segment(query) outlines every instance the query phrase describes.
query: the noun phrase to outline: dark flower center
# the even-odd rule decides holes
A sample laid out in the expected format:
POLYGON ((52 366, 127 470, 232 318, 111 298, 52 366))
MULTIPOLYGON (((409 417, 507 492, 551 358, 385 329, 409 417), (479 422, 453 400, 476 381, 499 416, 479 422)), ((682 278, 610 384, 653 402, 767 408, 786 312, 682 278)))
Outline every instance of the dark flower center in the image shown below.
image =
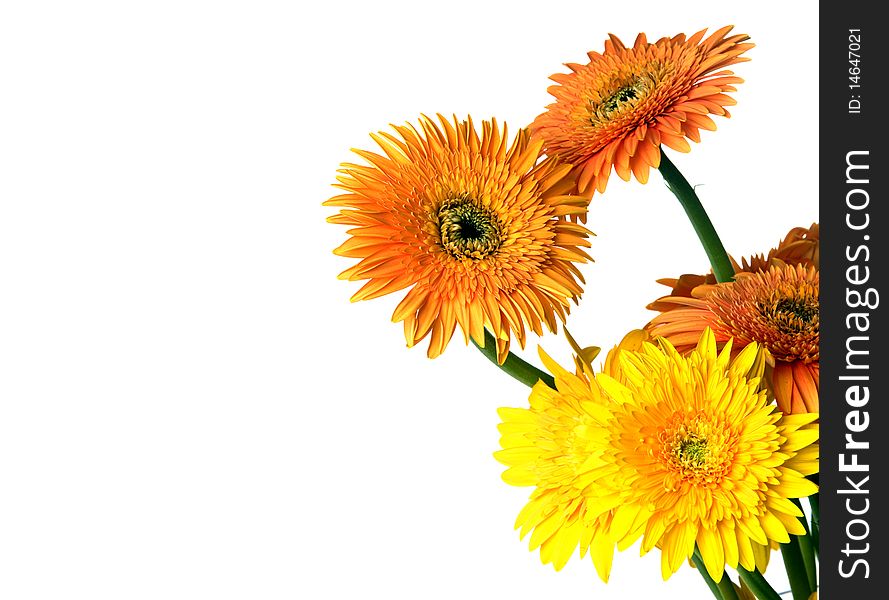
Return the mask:
POLYGON ((819 331, 819 303, 817 295, 800 290, 783 290, 775 290, 769 299, 758 303, 759 314, 780 333, 794 336, 819 331))
POLYGON ((634 106, 646 96, 656 85, 656 81, 651 74, 646 73, 642 75, 633 75, 629 77, 621 77, 612 82, 609 92, 604 90, 601 96, 590 101, 590 120, 594 126, 610 121, 622 112, 625 107, 634 106))
POLYGON ((620 105, 632 99, 637 99, 639 95, 638 91, 633 86, 627 86, 619 89, 615 92, 600 105, 601 109, 606 113, 610 113, 618 109, 620 105))
POLYGON ((476 260, 482 259, 497 251, 502 243, 502 229, 499 221, 491 210, 479 206, 477 202, 466 196, 447 199, 438 211, 439 229, 442 247, 450 255, 456 258, 476 260))
POLYGON ((466 214, 456 224, 455 230, 460 239, 465 240, 473 240, 480 239, 483 235, 482 231, 486 228, 486 224, 481 223, 466 214))
POLYGON ((807 299, 793 298, 782 298, 776 303, 775 310, 778 312, 787 314, 797 318, 807 324, 811 322, 814 316, 818 314, 818 305, 813 303, 807 299))

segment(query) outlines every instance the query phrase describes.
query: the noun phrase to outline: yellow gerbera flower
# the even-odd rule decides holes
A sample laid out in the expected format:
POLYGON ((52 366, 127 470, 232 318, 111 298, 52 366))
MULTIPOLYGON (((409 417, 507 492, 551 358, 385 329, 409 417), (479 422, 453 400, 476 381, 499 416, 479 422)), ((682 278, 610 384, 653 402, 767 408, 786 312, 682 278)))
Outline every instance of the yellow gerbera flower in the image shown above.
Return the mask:
POLYGON ((788 542, 790 534, 803 535, 802 512, 789 500, 814 494, 818 487, 804 477, 818 471, 817 414, 790 415, 779 412, 760 385, 766 354, 753 342, 732 358, 730 341, 718 354, 714 334, 707 328, 693 351, 683 357, 664 339, 657 345, 644 341, 638 351, 619 347, 616 361, 621 366, 617 378, 601 372, 592 378, 567 372, 541 351, 542 359, 555 376, 556 390, 539 383, 532 390, 529 409, 501 408, 501 450, 494 456, 509 467, 502 476, 507 483, 536 488, 515 522, 523 536, 531 530, 530 549, 540 548, 541 560, 560 569, 579 546, 581 558, 589 551, 599 574, 607 582, 615 546, 622 551, 641 538, 641 551, 661 548, 662 576, 666 579, 699 548, 708 573, 719 582, 725 566, 755 569, 772 542, 788 542))
POLYGON ((792 266, 777 262, 764 271, 737 273, 735 281, 714 285, 701 285, 691 292, 697 297, 675 296, 660 299, 654 306, 663 311, 646 326, 652 336, 664 336, 681 352, 691 348, 705 327, 714 329, 718 343, 723 343, 733 337, 737 349, 755 341, 766 347, 774 358, 767 379, 780 409, 788 413, 818 412, 820 379, 819 356, 820 321, 819 316, 819 273, 815 266, 806 267, 801 263, 792 266))
POLYGON ((737 103, 726 93, 736 91, 734 85, 744 81, 724 67, 750 59, 739 56, 754 46, 747 35, 728 35, 730 26, 718 30, 704 40, 704 29, 688 38, 683 34, 649 43, 644 34, 639 34, 633 46, 628 49, 614 34, 606 41, 604 53, 588 52, 589 64, 567 64, 572 73, 551 76, 557 83, 548 90, 557 100, 531 124, 533 134, 545 140, 545 151, 575 165, 579 193, 591 197, 594 190, 604 192, 612 167, 621 178, 628 181, 631 173, 642 183, 647 182, 650 167, 659 167, 661 143, 682 153, 691 150, 686 139, 699 142, 699 129, 715 130, 716 126, 707 114, 730 116, 725 107, 737 103))
POLYGON ((530 142, 528 132, 522 129, 510 144, 505 125, 501 131, 495 120, 484 122, 480 137, 471 120, 452 123, 439 115, 440 126, 424 116, 418 126, 393 126, 397 135, 384 132, 372 136, 385 155, 355 149, 370 165, 343 164, 338 186, 347 192, 323 203, 327 206, 344 207, 329 222, 352 226, 349 239, 333 252, 362 260, 341 274, 340 279, 368 281, 351 299, 366 300, 411 287, 393 313, 393 322, 403 321, 408 347, 431 335, 427 356, 434 358, 444 350, 459 323, 467 344, 470 337, 483 346, 485 326, 494 333, 500 362, 504 361, 513 334, 524 347, 527 326, 540 335, 542 322, 553 332, 569 311, 569 300, 578 301, 583 279, 575 264, 590 259, 582 248, 589 247, 588 229, 564 218, 585 213, 585 201, 564 194, 573 186, 569 167, 552 159, 541 160, 541 142, 530 142))

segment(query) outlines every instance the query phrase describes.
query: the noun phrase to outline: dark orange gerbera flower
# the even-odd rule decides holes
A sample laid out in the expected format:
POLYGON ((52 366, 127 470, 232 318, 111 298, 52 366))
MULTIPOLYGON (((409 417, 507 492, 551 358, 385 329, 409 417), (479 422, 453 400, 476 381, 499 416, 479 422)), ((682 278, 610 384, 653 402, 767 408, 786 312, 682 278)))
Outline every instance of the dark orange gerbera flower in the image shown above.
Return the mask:
POLYGON ((725 93, 736 91, 734 85, 744 81, 724 67, 750 59, 739 56, 754 46, 744 34, 728 36, 732 26, 721 28, 704 40, 705 29, 688 38, 683 34, 649 43, 644 34, 639 34, 630 49, 612 34, 602 54, 590 51, 588 64, 566 64, 573 72, 550 77, 558 83, 548 89, 557 100, 531 124, 532 133, 545 141, 544 151, 574 165, 579 193, 591 198, 594 190, 604 192, 612 167, 621 178, 628 181, 631 173, 642 183, 647 182, 650 167, 659 167, 661 143, 682 153, 691 150, 686 138, 698 143, 700 129, 715 130, 716 126, 707 114, 730 116, 725 107, 737 103, 725 93))
POLYGON ((494 120, 484 123, 480 137, 471 120, 452 123, 439 115, 440 126, 424 116, 418 126, 393 126, 397 135, 384 132, 373 136, 385 155, 355 149, 370 165, 343 164, 338 186, 346 191, 323 204, 343 208, 329 222, 351 226, 349 239, 334 251, 339 255, 362 260, 341 274, 340 279, 368 281, 351 299, 364 300, 410 288, 393 313, 393 322, 403 321, 406 340, 409 347, 431 335, 428 356, 434 358, 444 350, 459 323, 467 344, 470 337, 483 346, 486 326, 497 340, 498 359, 505 360, 513 333, 523 347, 526 339, 525 325, 540 335, 542 322, 553 332, 582 292, 583 278, 575 264, 590 259, 582 247, 589 247, 588 229, 565 218, 585 213, 585 201, 565 193, 574 186, 569 166, 552 159, 540 160, 542 141, 530 142, 527 130, 520 131, 512 143, 508 143, 506 126, 501 129, 494 120))
POLYGON ((694 296, 673 296, 660 299, 659 303, 669 308, 653 319, 646 328, 652 335, 666 338, 681 352, 692 350, 701 332, 708 327, 712 328, 718 343, 724 343, 733 337, 736 350, 756 341, 769 350, 774 362, 766 376, 779 408, 786 413, 819 412, 819 273, 815 266, 791 265, 776 262, 763 271, 737 273, 734 281, 720 284, 700 286, 694 290, 694 296))

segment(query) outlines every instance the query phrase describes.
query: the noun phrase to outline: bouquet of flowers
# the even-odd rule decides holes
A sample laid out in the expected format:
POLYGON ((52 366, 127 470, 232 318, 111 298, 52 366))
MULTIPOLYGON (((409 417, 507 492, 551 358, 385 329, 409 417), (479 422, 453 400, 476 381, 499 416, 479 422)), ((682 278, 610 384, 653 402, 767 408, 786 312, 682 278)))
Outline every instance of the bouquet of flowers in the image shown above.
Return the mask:
POLYGON ((504 482, 533 489, 515 524, 544 562, 560 570, 573 555, 590 556, 597 574, 607 582, 614 553, 640 542, 642 554, 659 549, 664 580, 689 561, 718 600, 780 598, 763 576, 773 551, 780 549, 795 600, 816 597, 818 532, 819 225, 792 228, 774 249, 738 262, 728 255, 694 190, 670 159, 667 151, 688 152, 703 130, 716 130, 712 116, 727 117, 739 79, 728 67, 748 60, 749 38, 725 26, 712 33, 681 34, 651 42, 641 33, 629 47, 613 35, 582 64, 567 64, 569 72, 555 74, 549 91, 555 99, 529 126, 512 135, 494 119, 477 124, 470 118, 427 117, 372 135, 377 151, 354 150, 365 163, 343 163, 336 185, 342 192, 324 203, 339 210, 327 220, 349 227, 347 239, 334 253, 358 261, 340 274, 341 279, 364 282, 353 302, 403 292, 391 320, 402 323, 409 348, 428 338, 427 355, 434 359, 444 351, 457 330, 499 368, 530 387, 530 397, 500 411, 500 451, 504 482), (658 315, 628 334, 594 367, 600 348, 580 344, 564 325, 584 291, 583 263, 591 261, 587 209, 594 195, 605 195, 610 174, 647 184, 651 169, 657 169, 689 218, 710 261, 712 273, 661 279, 670 291, 647 306, 658 315), (512 341, 524 348, 529 330, 538 335, 561 330, 575 352, 573 364, 561 366, 540 349, 544 372, 511 352, 512 341))

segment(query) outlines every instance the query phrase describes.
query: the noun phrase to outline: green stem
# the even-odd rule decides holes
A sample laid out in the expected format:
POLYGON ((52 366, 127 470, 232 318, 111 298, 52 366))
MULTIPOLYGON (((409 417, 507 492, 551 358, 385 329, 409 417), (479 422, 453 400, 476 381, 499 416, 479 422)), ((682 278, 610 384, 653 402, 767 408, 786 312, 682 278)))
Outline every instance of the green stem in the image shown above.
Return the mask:
POLYGON ((739 600, 738 596, 733 583, 727 574, 723 572, 723 576, 718 584, 723 600, 739 600))
POLYGON ((759 600, 782 600, 780 595, 773 589, 758 570, 749 571, 739 566, 738 571, 740 578, 759 600))
MULTIPOLYGON (((806 535, 796 537, 795 541, 798 545, 802 557, 810 593, 817 589, 817 570, 815 549, 808 525, 804 516, 799 518, 806 532, 806 535)), ((790 500, 802 511, 802 503, 797 499, 790 500)))
POLYGON ((803 559, 799 546, 792 535, 790 543, 781 543, 781 551, 784 561, 787 574, 790 582, 793 600, 807 600, 813 590, 810 590, 803 559))
POLYGON ((498 363, 496 340, 489 331, 485 329, 484 336, 484 346, 479 346, 473 339, 473 344, 478 348, 480 352, 509 375, 529 387, 533 387, 539 380, 552 389, 556 389, 554 378, 550 375, 528 363, 509 351, 503 364, 498 363))
POLYGON ((684 209, 706 253, 711 265, 712 270, 718 282, 724 282, 731 281, 734 276, 734 269, 723 245, 712 223, 692 187, 667 156, 661 147, 661 155, 659 169, 669 189, 677 198, 684 209))
POLYGON ((804 536, 798 536, 796 540, 802 555, 810 594, 817 590, 817 567, 812 537, 809 534, 804 536))
POLYGON ((809 497, 809 501, 812 513, 811 526, 812 542, 816 556, 819 555, 820 537, 820 511, 819 494, 817 493, 809 497))
MULTIPOLYGON (((738 600, 736 595, 730 597, 724 596, 721 590, 722 586, 718 584, 711 578, 701 557, 698 548, 696 547, 692 556, 692 560, 697 570, 701 575, 707 585, 717 600, 738 600)), ((730 581, 727 575, 724 572, 722 582, 730 581)), ((732 592, 734 595, 734 591, 732 588, 732 592)))

